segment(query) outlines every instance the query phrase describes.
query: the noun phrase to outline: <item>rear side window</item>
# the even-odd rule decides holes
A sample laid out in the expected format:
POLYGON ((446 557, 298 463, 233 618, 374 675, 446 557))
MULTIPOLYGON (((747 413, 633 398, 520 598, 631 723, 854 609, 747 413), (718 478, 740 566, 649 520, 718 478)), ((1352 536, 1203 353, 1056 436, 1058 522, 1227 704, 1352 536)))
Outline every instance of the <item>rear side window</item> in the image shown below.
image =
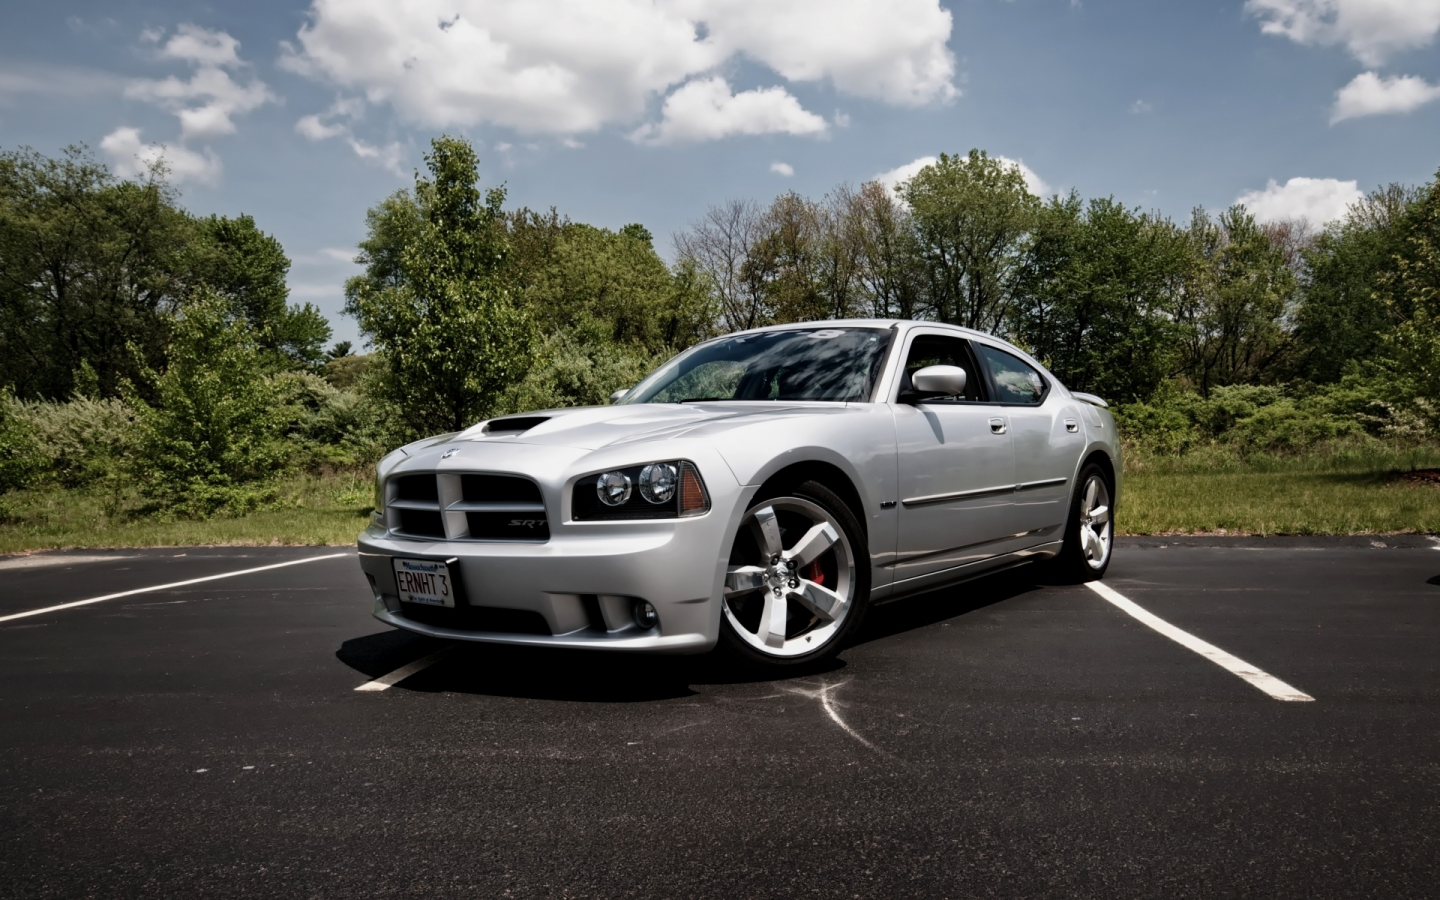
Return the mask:
POLYGON ((1042 376, 1030 365, 1012 354, 980 343, 977 349, 989 365, 997 393, 996 401, 1001 403, 1035 405, 1043 401, 1048 387, 1042 376))
POLYGON ((913 390, 910 377, 918 369, 939 365, 955 366, 964 370, 967 376, 964 395, 936 399, 951 402, 965 401, 976 402, 984 399, 982 380, 970 351, 968 342, 962 339, 936 335, 920 335, 913 339, 906 361, 901 386, 902 391, 913 390))

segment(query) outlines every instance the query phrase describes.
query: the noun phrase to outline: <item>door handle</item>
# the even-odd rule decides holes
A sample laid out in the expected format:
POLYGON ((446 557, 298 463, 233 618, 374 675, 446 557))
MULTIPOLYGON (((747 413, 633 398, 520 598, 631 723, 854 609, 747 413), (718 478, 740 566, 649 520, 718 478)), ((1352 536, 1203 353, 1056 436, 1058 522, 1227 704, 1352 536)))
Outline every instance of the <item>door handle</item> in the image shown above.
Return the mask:
POLYGON ((1078 422, 1074 419, 1067 418, 1064 423, 1067 432, 1073 433, 1077 433, 1079 429, 1078 422))
POLYGON ((989 420, 990 428, 993 434, 1001 435, 1006 433, 1009 428, 1005 419, 996 417, 989 420))

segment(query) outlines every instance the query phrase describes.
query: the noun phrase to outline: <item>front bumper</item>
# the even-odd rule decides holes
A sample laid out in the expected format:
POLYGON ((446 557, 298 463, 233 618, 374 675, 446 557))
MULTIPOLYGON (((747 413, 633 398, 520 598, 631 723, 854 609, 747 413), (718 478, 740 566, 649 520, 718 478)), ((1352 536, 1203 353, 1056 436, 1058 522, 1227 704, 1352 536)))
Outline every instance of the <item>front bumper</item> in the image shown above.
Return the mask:
POLYGON ((716 476, 707 482, 713 506, 706 515, 675 520, 555 523, 547 543, 423 540, 404 538, 375 525, 359 536, 360 563, 374 592, 374 616, 388 625, 439 638, 506 644, 665 653, 701 653, 713 647, 718 637, 725 554, 733 538, 732 512, 738 504, 739 485, 716 476), (462 602, 470 607, 538 614, 549 634, 481 630, 438 623, 428 607, 418 611, 398 599, 392 560, 397 557, 449 561, 459 579, 462 602), (656 607, 659 625, 648 630, 637 627, 630 613, 635 600, 646 600, 656 607))

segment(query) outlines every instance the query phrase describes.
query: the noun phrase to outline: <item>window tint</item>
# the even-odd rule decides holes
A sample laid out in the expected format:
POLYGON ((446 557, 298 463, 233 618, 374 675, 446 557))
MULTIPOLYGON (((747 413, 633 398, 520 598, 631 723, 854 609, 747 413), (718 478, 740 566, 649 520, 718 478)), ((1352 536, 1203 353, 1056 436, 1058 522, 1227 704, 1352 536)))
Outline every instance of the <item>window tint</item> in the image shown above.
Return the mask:
POLYGON ((977 346, 990 368, 997 391, 997 401, 1002 403, 1025 404, 1038 404, 1043 400, 1046 389, 1045 381, 1035 369, 1017 357, 1004 351, 981 344, 977 346))
POLYGON ((888 329, 848 328, 793 329, 749 334, 708 342, 683 353, 652 374, 622 400, 623 404, 738 401, 867 401, 880 372, 892 332, 888 329))
POLYGON ((944 398, 935 398, 935 401, 978 401, 983 399, 982 382, 968 348, 968 342, 963 339, 932 335, 920 335, 913 340, 904 368, 901 391, 913 390, 910 377, 918 369, 938 365, 955 366, 965 370, 967 377, 964 395, 944 398))

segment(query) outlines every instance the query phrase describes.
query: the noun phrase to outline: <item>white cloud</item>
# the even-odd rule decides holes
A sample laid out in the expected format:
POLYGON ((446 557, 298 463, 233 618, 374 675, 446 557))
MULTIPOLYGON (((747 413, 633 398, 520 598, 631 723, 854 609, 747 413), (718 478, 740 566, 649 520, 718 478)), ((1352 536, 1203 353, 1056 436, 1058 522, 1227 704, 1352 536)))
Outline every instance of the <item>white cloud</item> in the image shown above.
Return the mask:
POLYGON ((734 93, 725 78, 715 77, 688 82, 664 99, 661 122, 643 126, 632 134, 632 139, 642 143, 659 144, 687 143, 719 139, 732 136, 777 133, 796 135, 816 135, 826 133, 828 125, 823 118, 805 110, 796 98, 780 86, 734 93))
POLYGON ((777 174, 783 177, 792 177, 794 174, 794 168, 789 164, 777 161, 771 164, 769 168, 770 172, 777 174))
POLYGON ((1129 111, 1133 114, 1146 114, 1153 111, 1153 105, 1141 99, 1138 99, 1130 106, 1129 111))
MULTIPOLYGON (((948 47, 952 16, 934 0, 784 0, 761 5, 747 0, 482 0, 313 0, 309 20, 281 63, 288 68, 363 94, 369 102, 389 104, 406 120, 429 127, 460 127, 491 123, 530 133, 574 134, 642 121, 653 100, 680 86, 681 104, 713 89, 716 72, 742 59, 765 66, 790 82, 829 83, 839 92, 905 106, 944 101, 956 96, 954 58, 948 47)), ((754 110, 767 103, 773 111, 789 93, 780 89, 741 92, 727 106, 754 110)), ((750 132, 700 127, 694 135, 750 132)), ((787 132, 800 120, 791 110, 782 120, 787 132)), ((646 135, 674 132, 661 123, 646 135)))
MULTIPOLYGON (((243 64, 238 55, 239 42, 227 33, 208 30, 192 24, 181 24, 175 34, 160 48, 159 55, 164 58, 174 59, 210 67, 237 67, 243 64)), ((163 35, 162 31, 151 30, 143 33, 141 37, 151 42, 158 42, 163 35)))
POLYGON ((121 126, 103 138, 99 146, 111 158, 114 171, 123 178, 143 177, 157 161, 161 161, 175 183, 194 182, 213 185, 218 182, 222 171, 221 161, 209 147, 199 153, 184 146, 169 147, 159 144, 148 144, 143 141, 139 129, 121 126))
POLYGON ((379 164, 393 173, 403 177, 406 173, 400 163, 405 149, 396 141, 382 147, 368 143, 356 137, 352 126, 353 122, 363 117, 365 110, 363 101, 358 98, 339 97, 325 112, 303 116, 295 124, 295 131, 313 142, 343 137, 356 155, 365 160, 379 164))
POLYGON ((1349 205, 1364 197, 1355 180, 1343 181, 1331 178, 1292 177, 1283 186, 1271 178, 1265 189, 1245 192, 1237 198, 1236 203, 1242 204, 1261 222, 1302 219, 1315 226, 1320 226, 1344 215, 1349 205))
MULTIPOLYGON (((900 184, 910 180, 922 169, 937 162, 938 158, 934 156, 925 156, 891 170, 879 174, 870 179, 883 185, 895 195, 900 184)), ((1037 197, 1045 197, 1053 193, 1052 188, 1022 161, 996 155, 994 159, 1018 168, 1028 190, 1037 197)))
MULTIPOLYGON (((174 77, 136 80, 126 86, 126 97, 156 104, 174 113, 181 120, 181 141, 208 138, 233 133, 236 128, 232 117, 249 112, 276 98, 259 78, 249 77, 243 84, 235 80, 228 69, 243 69, 245 65, 236 54, 240 43, 226 33, 211 31, 191 25, 183 25, 158 49, 160 58, 180 60, 197 66, 189 81, 174 77)), ((146 33, 146 40, 158 41, 158 35, 146 33)))
POLYGON ((377 163, 395 175, 404 177, 407 173, 401 164, 404 154, 404 148, 397 142, 391 142, 382 146, 370 144, 352 136, 347 141, 355 154, 365 160, 377 163))
POLYGON ((1440 85, 1432 85, 1418 76, 1398 76, 1383 78, 1372 72, 1365 72, 1357 76, 1348 84, 1337 92, 1331 119, 1331 124, 1347 119, 1379 114, 1404 114, 1440 98, 1440 85))
POLYGON ((1392 54, 1425 46, 1440 32, 1440 0, 1247 0, 1245 10, 1260 19, 1263 33, 1283 36, 1302 44, 1327 45, 1344 44, 1353 56, 1368 65, 1380 65, 1392 54))
POLYGON ((321 115, 314 114, 304 116, 296 122, 295 131, 313 142, 341 136, 348 133, 348 129, 345 125, 337 123, 328 124, 323 120, 321 115))

